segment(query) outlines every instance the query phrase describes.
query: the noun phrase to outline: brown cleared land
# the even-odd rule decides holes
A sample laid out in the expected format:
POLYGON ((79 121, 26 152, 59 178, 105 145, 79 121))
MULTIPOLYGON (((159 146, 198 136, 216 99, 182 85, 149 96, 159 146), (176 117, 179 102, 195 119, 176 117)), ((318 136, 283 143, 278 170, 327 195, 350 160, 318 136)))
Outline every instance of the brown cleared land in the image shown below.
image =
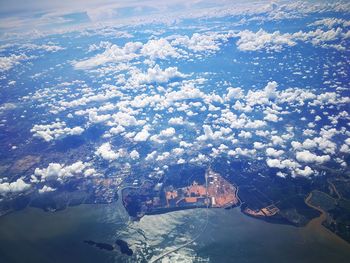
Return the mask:
POLYGON ((225 207, 229 206, 236 205, 239 203, 238 199, 236 195, 236 188, 221 176, 219 175, 221 174, 216 173, 211 170, 209 170, 206 175, 207 179, 207 185, 208 183, 207 192, 208 196, 211 200, 211 207, 225 207))
POLYGON ((259 210, 253 210, 249 208, 245 208, 243 212, 249 215, 257 217, 269 217, 275 215, 279 212, 279 210, 276 206, 272 204, 259 210))
POLYGON ((209 169, 206 174, 206 185, 200 185, 195 181, 189 186, 182 188, 165 191, 165 195, 167 206, 168 207, 176 206, 175 207, 181 206, 184 203, 195 205, 205 205, 209 204, 210 207, 226 207, 236 205, 240 202, 236 194, 236 188, 221 176, 220 174, 216 173, 209 169))
POLYGON ((186 188, 185 193, 189 196, 193 195, 198 196, 205 196, 206 194, 206 190, 205 186, 199 185, 198 186, 197 182, 192 182, 194 183, 190 186, 186 188))
POLYGON ((41 158, 40 156, 28 155, 18 160, 12 166, 10 171, 14 173, 21 173, 28 170, 35 165, 40 162, 41 158))

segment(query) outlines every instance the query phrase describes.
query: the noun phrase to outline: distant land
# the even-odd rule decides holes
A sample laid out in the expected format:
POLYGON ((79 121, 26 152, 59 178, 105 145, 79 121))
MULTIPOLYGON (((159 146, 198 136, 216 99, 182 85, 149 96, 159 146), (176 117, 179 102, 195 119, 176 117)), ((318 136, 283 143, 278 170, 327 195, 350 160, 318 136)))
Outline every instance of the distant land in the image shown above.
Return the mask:
POLYGON ((138 220, 145 215, 170 212, 176 210, 195 208, 228 208, 238 206, 244 214, 273 223, 290 224, 298 227, 306 225, 311 220, 320 216, 324 213, 322 225, 350 243, 350 234, 348 226, 350 221, 349 188, 350 180, 339 174, 331 179, 326 176, 316 177, 312 179, 302 178, 295 178, 283 179, 270 176, 261 176, 253 172, 260 167, 258 162, 250 161, 237 161, 229 163, 222 160, 213 163, 210 168, 206 168, 187 165, 173 166, 162 182, 153 181, 148 179, 135 181, 132 185, 124 187, 122 191, 123 204, 131 217, 138 220))
POLYGON ((28 206, 40 208, 46 211, 58 211, 70 206, 82 204, 91 204, 112 203, 118 200, 118 190, 121 195, 123 204, 130 217, 137 220, 146 215, 164 213, 177 210, 199 208, 229 208, 239 206, 241 211, 248 216, 274 223, 287 224, 297 226, 306 226, 312 219, 322 216, 322 225, 328 229, 350 243, 350 181, 347 176, 328 168, 323 167, 324 171, 323 175, 311 178, 298 177, 282 178, 274 176, 264 162, 250 159, 230 160, 223 158, 215 160, 209 167, 187 164, 173 165, 161 179, 150 177, 145 168, 145 174, 138 171, 129 172, 124 174, 124 181, 120 181, 121 175, 109 178, 99 178, 88 180, 71 180, 59 191, 49 192, 42 194, 27 194, 1 202, 0 215, 23 209, 28 206))

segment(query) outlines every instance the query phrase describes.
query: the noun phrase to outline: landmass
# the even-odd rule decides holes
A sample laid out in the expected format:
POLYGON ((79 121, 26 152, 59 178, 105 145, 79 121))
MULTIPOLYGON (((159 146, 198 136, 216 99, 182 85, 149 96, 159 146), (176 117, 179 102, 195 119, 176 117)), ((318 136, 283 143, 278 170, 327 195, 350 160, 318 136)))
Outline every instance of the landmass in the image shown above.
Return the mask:
POLYGON ((208 169, 203 178, 199 178, 199 182, 194 179, 191 184, 180 187, 171 184, 159 185, 160 184, 154 186, 151 182, 147 182, 140 187, 135 187, 125 188, 122 193, 123 195, 123 203, 129 214, 135 218, 140 218, 144 215, 189 208, 208 207, 217 207, 215 208, 237 206, 239 203, 236 187, 230 183, 217 173, 210 169, 208 169))
POLYGON ((91 246, 94 246, 100 249, 110 251, 117 250, 119 247, 120 252, 129 256, 133 256, 133 252, 130 248, 127 242, 123 240, 119 239, 117 239, 115 243, 117 245, 114 245, 107 243, 96 242, 91 240, 84 240, 84 244, 85 243, 91 246))
POLYGON ((101 177, 89 179, 83 178, 72 178, 65 185, 57 183, 50 185, 52 190, 44 192, 30 191, 25 194, 10 196, 3 200, 1 200, 1 194, 0 197, 0 216, 23 209, 28 206, 42 209, 51 212, 63 210, 68 207, 75 206, 82 204, 105 204, 112 203, 118 200, 118 187, 122 181, 119 177, 99 178, 101 177))
POLYGON ((338 174, 335 180, 332 172, 332 181, 328 180, 327 173, 323 176, 311 179, 303 178, 278 178, 269 176, 268 170, 265 177, 260 173, 254 174, 254 170, 263 170, 259 162, 243 161, 234 161, 229 164, 223 160, 213 163, 209 168, 197 167, 189 165, 179 166, 175 169, 169 169, 169 173, 161 180, 152 180, 148 178, 144 181, 138 179, 137 184, 124 188, 122 192, 122 200, 125 207, 131 217, 137 220, 148 214, 164 213, 176 210, 206 207, 211 208, 226 208, 239 206, 242 212, 246 215, 273 223, 289 224, 297 227, 306 225, 313 219, 318 217, 322 214, 321 210, 309 205, 307 197, 312 193, 317 193, 311 201, 319 198, 319 203, 327 207, 327 219, 321 224, 350 243, 349 235, 350 217, 349 201, 339 194, 344 192, 345 197, 350 195, 348 188, 344 182, 350 183, 350 180, 338 174), (329 199, 324 198, 320 199, 325 194, 329 199), (342 185, 339 189, 335 185, 342 185))
MULTIPOLYGON (((9 196, 0 202, 0 215, 23 209, 28 206, 40 208, 52 212, 65 209, 66 207, 84 204, 106 204, 115 202, 119 199, 118 192, 126 210, 132 219, 139 220, 146 215, 164 213, 176 210, 199 208, 209 208, 214 209, 238 207, 245 215, 273 223, 289 224, 295 226, 305 226, 313 219, 325 214, 322 225, 345 240, 350 241, 350 181, 349 176, 328 168, 323 169, 322 175, 309 178, 301 177, 291 177, 281 178, 276 176, 274 170, 267 167, 263 161, 242 158, 228 161, 226 158, 218 159, 207 165, 180 164, 170 166, 165 174, 155 175, 150 167, 140 167, 132 170, 122 169, 113 175, 101 176, 94 178, 71 178, 63 184, 53 184, 49 186, 56 190, 40 193, 31 190, 24 194, 9 196)), ((26 170, 37 158, 29 157, 20 162, 26 170)))
POLYGON ((322 214, 322 225, 331 231, 350 243, 350 203, 349 199, 348 191, 346 187, 349 186, 350 181, 338 180, 333 181, 329 180, 330 194, 316 190, 312 191, 306 199, 306 203, 311 207, 321 212, 322 214), (335 192, 335 196, 331 195, 335 192))

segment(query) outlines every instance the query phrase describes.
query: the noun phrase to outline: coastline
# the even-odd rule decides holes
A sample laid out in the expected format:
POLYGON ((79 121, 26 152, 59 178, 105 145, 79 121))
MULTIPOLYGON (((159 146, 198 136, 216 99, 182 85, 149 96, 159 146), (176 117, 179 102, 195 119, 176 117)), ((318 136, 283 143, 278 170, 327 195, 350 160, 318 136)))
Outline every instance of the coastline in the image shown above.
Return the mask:
POLYGON ((312 193, 311 191, 307 197, 306 196, 305 202, 308 206, 320 212, 321 213, 319 217, 312 219, 306 226, 306 228, 313 230, 321 231, 330 238, 334 240, 334 242, 345 244, 350 247, 350 243, 333 232, 329 229, 323 225, 323 223, 327 218, 327 212, 322 209, 319 207, 315 206, 310 203, 310 199, 312 198, 312 193))

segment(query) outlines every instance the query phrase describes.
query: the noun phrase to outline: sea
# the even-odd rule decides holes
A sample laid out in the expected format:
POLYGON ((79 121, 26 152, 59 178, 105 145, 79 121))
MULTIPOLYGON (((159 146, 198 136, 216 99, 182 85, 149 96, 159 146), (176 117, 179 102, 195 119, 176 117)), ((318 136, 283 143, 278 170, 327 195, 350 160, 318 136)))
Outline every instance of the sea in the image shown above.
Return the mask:
POLYGON ((29 208, 0 217, 0 263, 64 263, 129 262, 232 262, 236 263, 265 262, 296 262, 315 263, 323 262, 342 263, 349 262, 350 254, 350 245, 323 227, 319 219, 315 219, 305 227, 296 227, 289 225, 275 224, 247 216, 241 213, 239 208, 227 209, 208 209, 204 208, 176 211, 164 214, 144 216, 141 220, 135 221, 130 219, 120 202, 107 205, 93 204, 71 207, 62 211, 48 212, 35 208, 29 208), (102 243, 115 244, 116 239, 121 239, 127 242, 134 253, 130 256, 121 253, 117 247, 112 252, 87 245, 83 240, 91 240, 102 243))

